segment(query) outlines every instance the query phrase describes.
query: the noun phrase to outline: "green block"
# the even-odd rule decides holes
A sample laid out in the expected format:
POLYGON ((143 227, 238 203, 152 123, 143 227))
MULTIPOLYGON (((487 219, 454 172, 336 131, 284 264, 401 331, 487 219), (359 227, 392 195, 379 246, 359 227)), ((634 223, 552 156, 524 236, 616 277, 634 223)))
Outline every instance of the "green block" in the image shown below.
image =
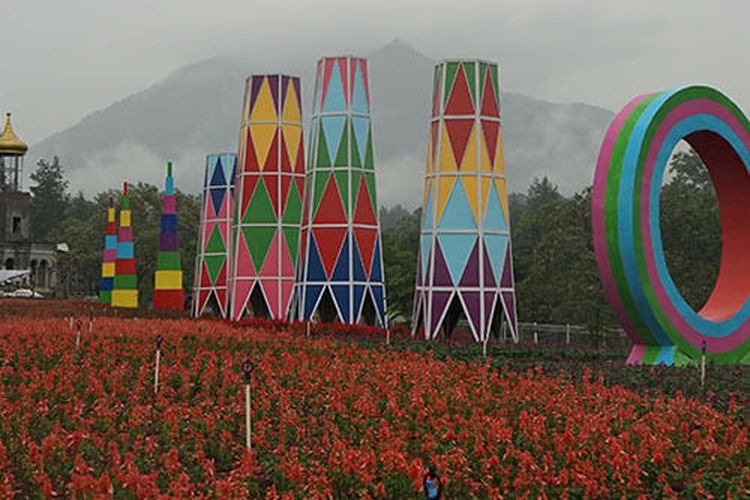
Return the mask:
POLYGON ((109 304, 111 303, 111 291, 100 291, 99 294, 99 302, 109 304))
POLYGON ((137 289, 137 275, 118 275, 114 277, 114 290, 132 290, 137 289))
POLYGON ((157 270, 181 270, 181 264, 180 253, 175 251, 176 252, 159 252, 157 256, 157 270))

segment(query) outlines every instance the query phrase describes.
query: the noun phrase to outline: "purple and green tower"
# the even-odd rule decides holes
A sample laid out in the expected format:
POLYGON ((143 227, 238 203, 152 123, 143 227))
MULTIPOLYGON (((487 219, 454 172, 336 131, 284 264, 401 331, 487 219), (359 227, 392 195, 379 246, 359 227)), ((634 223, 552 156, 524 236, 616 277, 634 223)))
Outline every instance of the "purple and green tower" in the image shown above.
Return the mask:
POLYGON ((182 310, 184 306, 183 280, 178 237, 178 220, 174 188, 173 167, 172 162, 168 162, 163 199, 163 204, 160 227, 159 251, 157 257, 157 266, 155 271, 153 301, 154 309, 161 310, 182 310))

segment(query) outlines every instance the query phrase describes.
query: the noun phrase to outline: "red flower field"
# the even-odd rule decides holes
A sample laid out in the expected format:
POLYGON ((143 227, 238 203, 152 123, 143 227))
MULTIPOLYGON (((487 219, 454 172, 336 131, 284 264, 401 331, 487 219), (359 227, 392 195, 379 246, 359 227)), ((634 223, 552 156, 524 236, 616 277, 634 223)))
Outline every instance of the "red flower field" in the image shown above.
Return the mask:
POLYGON ((307 498, 345 497, 400 498, 417 496, 427 463, 435 463, 442 475, 447 498, 518 496, 525 497, 686 496, 740 496, 750 494, 750 451, 747 425, 733 406, 723 413, 705 403, 679 397, 644 395, 617 386, 607 387, 596 374, 577 379, 545 376, 540 369, 521 373, 495 369, 480 360, 434 359, 431 354, 364 346, 324 337, 306 338, 277 325, 238 328, 215 321, 96 318, 92 335, 85 332, 77 353, 74 334, 62 318, 36 319, 8 317, 0 323, 0 495, 142 498, 160 496, 307 498), (252 382, 253 452, 245 451, 242 363, 248 357, 255 365, 252 382), (164 338, 158 395, 153 388, 155 339, 160 333, 164 338))

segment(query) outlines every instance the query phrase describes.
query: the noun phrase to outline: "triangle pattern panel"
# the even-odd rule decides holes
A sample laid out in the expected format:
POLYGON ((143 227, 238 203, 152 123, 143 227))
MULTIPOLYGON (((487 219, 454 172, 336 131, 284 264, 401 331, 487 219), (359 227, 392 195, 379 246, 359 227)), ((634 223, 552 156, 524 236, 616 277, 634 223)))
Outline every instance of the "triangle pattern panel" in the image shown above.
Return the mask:
POLYGON ((470 138, 474 129, 474 119, 452 119, 445 121, 445 126, 453 154, 456 164, 461 165, 468 146, 470 138))
POLYGON ((340 70, 340 65, 334 62, 330 67, 326 66, 326 72, 329 77, 328 84, 323 97, 323 103, 322 112, 345 112, 347 107, 346 104, 345 95, 342 76, 340 70))
POLYGON ((490 234, 485 234, 484 239, 485 245, 493 273, 493 276, 496 282, 500 282, 500 276, 505 260, 505 255, 507 247, 508 237, 507 235, 490 234))
POLYGON ((357 65, 355 70, 354 77, 352 97, 352 111, 358 113, 369 114, 369 108, 361 66, 357 65))
POLYGON ((470 254, 475 245, 477 238, 476 234, 452 233, 441 233, 438 237, 445 260, 450 272, 451 279, 453 283, 458 283, 465 268, 470 254))
POLYGON ((482 317, 481 308, 482 294, 478 291, 461 291, 460 294, 465 314, 471 325, 473 331, 476 336, 479 336, 482 331, 482 317))
POLYGON ((429 313, 429 321, 425 321, 425 324, 430 326, 430 330, 429 332, 432 338, 434 338, 438 331, 443 318, 443 316, 453 295, 453 291, 431 291, 431 309, 429 313))
POLYGON ((441 245, 439 240, 435 241, 433 265, 433 277, 432 286, 450 287, 454 285, 451 276, 450 271, 447 265, 441 245))
POLYGON ((258 282, 266 307, 249 308, 241 301, 232 300, 232 318, 237 320, 247 313, 257 315, 267 311, 272 319, 284 319, 286 315, 285 306, 290 300, 293 286, 281 286, 284 280, 292 283, 296 276, 296 255, 301 224, 302 204, 299 188, 304 184, 305 169, 296 167, 304 163, 302 110, 299 79, 288 75, 254 75, 249 79, 245 89, 245 102, 251 102, 249 115, 243 117, 240 135, 243 139, 246 151, 237 171, 239 188, 236 196, 242 203, 232 230, 237 253, 231 267, 232 290, 250 293, 247 283, 258 282))
MULTIPOLYGON (((502 136, 499 103, 499 85, 497 64, 476 60, 452 60, 435 66, 433 93, 433 111, 428 142, 428 157, 417 267, 417 289, 414 294, 424 298, 414 300, 412 324, 418 327, 420 316, 424 318, 426 337, 431 338, 443 327, 442 315, 453 295, 457 293, 478 341, 487 337, 491 324, 492 310, 499 293, 498 286, 509 293, 513 293, 512 264, 510 257, 510 225, 503 167, 502 136)), ((515 313, 503 308, 506 319, 515 326, 515 313)))
POLYGON ((470 115, 474 114, 474 108, 470 90, 466 76, 465 69, 462 65, 458 70, 447 104, 445 111, 445 115, 470 115))
MULTIPOLYGON (((318 65, 315 88, 321 90, 321 107, 313 106, 310 149, 315 153, 308 163, 308 187, 310 194, 303 199, 303 219, 310 228, 312 236, 308 242, 309 251, 300 252, 300 267, 306 271, 298 274, 293 302, 296 306, 295 318, 305 320, 316 314, 319 295, 311 302, 305 294, 313 286, 329 287, 333 300, 342 310, 340 320, 348 323, 357 321, 363 297, 372 286, 380 286, 382 291, 382 260, 378 217, 372 127, 370 116, 370 101, 366 60, 353 57, 323 58, 318 65), (380 262, 373 265, 374 257, 380 262)), ((385 310, 385 297, 383 292, 379 303, 375 305, 377 310, 385 310)))
POLYGON ((487 203, 487 208, 485 212, 484 227, 487 230, 506 231, 508 227, 500 200, 500 196, 494 184, 493 183, 487 203))
POLYGON ((343 322, 350 323, 350 309, 351 285, 348 284, 344 285, 331 285, 332 293, 338 310, 343 322))
POLYGON ((462 182, 455 182, 452 192, 444 209, 438 225, 438 230, 451 230, 473 228, 477 227, 469 201, 464 190, 462 182))

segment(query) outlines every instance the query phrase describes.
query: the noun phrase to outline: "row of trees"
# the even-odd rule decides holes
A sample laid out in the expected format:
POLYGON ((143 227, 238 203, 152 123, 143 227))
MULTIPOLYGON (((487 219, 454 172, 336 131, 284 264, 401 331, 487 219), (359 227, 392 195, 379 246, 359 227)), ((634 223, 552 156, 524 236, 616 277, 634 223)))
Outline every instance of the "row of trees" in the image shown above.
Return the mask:
MULTIPOLYGON (((61 281, 71 294, 90 296, 97 294, 101 268, 103 238, 106 227, 106 214, 110 197, 119 205, 119 191, 107 191, 99 193, 90 201, 80 192, 74 196, 69 193, 63 167, 55 156, 51 161, 39 160, 36 171, 29 177, 37 184, 32 189, 32 226, 35 239, 68 243, 69 252, 60 254, 58 264, 61 281)), ((160 217, 162 209, 162 194, 159 187, 145 183, 139 183, 128 187, 134 224, 134 242, 141 303, 145 305, 151 302, 160 230, 160 217)), ((179 240, 183 271, 183 284, 187 290, 192 287, 197 243, 200 197, 176 190, 179 240)))
MULTIPOLYGON (((615 320, 603 294, 595 261, 591 236, 591 192, 586 189, 570 197, 563 196, 548 178, 534 181, 526 193, 509 195, 514 266, 519 318, 524 321, 587 325, 593 332, 614 325, 615 320)), ((679 152, 671 162, 671 176, 661 193, 661 220, 664 249, 672 277, 688 302, 697 309, 706 301, 716 279, 721 253, 721 234, 717 202, 710 179, 699 158, 691 152, 679 152)), ((41 160, 31 179, 37 184, 33 189, 33 225, 36 238, 68 243, 71 251, 61 257, 62 282, 69 283, 71 292, 89 295, 96 294, 100 270, 102 242, 109 196, 118 196, 117 192, 104 192, 89 200, 80 193, 71 197, 60 161, 55 158, 51 161, 41 160)), ((387 294, 390 317, 406 321, 411 316, 421 215, 419 210, 411 212, 399 206, 381 211, 387 294)), ((136 228, 134 235, 142 304, 150 303, 159 232, 161 193, 156 186, 140 183, 131 187, 131 205, 136 228)), ((186 290, 192 287, 200 205, 200 197, 177 191, 180 244, 186 290)))

